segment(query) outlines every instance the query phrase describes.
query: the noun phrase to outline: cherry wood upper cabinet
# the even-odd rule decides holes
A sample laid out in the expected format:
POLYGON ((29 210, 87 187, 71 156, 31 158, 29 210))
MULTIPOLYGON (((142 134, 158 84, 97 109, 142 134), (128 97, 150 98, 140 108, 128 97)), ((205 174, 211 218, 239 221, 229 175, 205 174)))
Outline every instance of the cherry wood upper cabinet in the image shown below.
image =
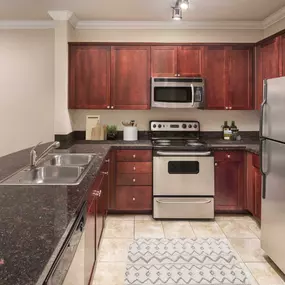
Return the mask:
POLYGON ((219 151, 214 153, 215 161, 215 210, 229 211, 244 210, 244 205, 243 201, 244 197, 244 156, 243 152, 221 152, 219 151))
POLYGON ((249 110, 253 109, 253 49, 250 47, 246 47, 232 46, 228 51, 228 61, 229 65, 228 76, 228 94, 229 98, 228 101, 229 105, 229 109, 238 110, 249 110))
POLYGON ((206 99, 207 109, 225 109, 228 103, 226 93, 226 71, 227 73, 226 64, 226 51, 224 46, 207 46, 205 52, 205 67, 206 89, 206 99))
POLYGON ((178 47, 178 75, 181 76, 187 77, 194 76, 202 76, 204 72, 203 66, 204 56, 204 47, 198 46, 182 46, 178 47))
POLYGON ((118 109, 150 109, 150 47, 146 46, 113 46, 111 49, 111 108, 118 109))
POLYGON ((285 35, 282 35, 280 41, 280 48, 281 46, 280 55, 280 76, 285 76, 285 35))
POLYGON ((69 67, 69 109, 107 109, 110 104, 110 47, 102 46, 70 46, 69 53, 70 58, 69 67))
POLYGON ((154 77, 172 77, 176 76, 177 72, 177 47, 175 46, 152 46, 151 49, 151 75, 154 77))

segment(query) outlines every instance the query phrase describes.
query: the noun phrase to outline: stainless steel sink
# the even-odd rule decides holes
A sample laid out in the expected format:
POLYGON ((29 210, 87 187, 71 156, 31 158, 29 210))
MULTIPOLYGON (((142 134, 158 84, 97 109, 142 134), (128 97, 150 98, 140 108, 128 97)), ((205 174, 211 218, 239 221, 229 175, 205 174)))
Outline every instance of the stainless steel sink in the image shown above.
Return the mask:
POLYGON ((87 166, 90 162, 94 156, 95 155, 87 154, 58 154, 50 156, 50 160, 49 158, 45 161, 43 165, 62 166, 87 166))
POLYGON ((80 177, 85 168, 79 166, 75 167, 65 166, 44 166, 31 169, 25 169, 18 172, 2 182, 2 184, 13 185, 28 185, 37 184, 35 185, 42 184, 54 184, 58 185, 63 184, 74 184, 80 177))

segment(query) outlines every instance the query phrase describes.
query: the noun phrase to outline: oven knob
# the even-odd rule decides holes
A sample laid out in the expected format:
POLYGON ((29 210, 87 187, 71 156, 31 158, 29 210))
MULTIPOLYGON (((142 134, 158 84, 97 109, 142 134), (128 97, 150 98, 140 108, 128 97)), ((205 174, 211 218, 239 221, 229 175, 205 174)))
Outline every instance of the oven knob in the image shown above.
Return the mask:
POLYGON ((182 124, 182 128, 185 129, 186 129, 187 125, 186 124, 182 124))
POLYGON ((158 128, 161 128, 163 126, 160 124, 159 123, 158 128))
POLYGON ((195 130, 198 126, 196 123, 194 126, 195 130))
POLYGON ((192 128, 192 125, 190 123, 188 127, 191 128, 192 128))
POLYGON ((156 124, 153 124, 153 128, 156 128, 156 124))

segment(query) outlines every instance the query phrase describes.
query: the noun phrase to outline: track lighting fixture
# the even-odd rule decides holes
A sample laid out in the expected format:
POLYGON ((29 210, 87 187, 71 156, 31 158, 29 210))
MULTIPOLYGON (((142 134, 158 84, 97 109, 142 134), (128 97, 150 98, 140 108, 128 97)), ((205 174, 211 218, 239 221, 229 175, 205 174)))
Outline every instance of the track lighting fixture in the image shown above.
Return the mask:
POLYGON ((177 6, 176 7, 172 7, 172 19, 175 20, 181 20, 182 18, 182 11, 181 7, 177 6))
POLYGON ((183 10, 187 10, 189 7, 189 0, 181 0, 180 3, 180 8, 183 10))

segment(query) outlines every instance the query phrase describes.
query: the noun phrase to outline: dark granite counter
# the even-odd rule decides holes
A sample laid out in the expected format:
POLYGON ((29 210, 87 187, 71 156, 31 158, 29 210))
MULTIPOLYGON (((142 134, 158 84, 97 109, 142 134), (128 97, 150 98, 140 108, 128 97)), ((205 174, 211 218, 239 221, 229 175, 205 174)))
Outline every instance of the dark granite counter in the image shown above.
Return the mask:
MULTIPOLYGON (((137 142, 113 141, 79 141, 69 148, 65 150, 59 150, 59 152, 84 153, 92 153, 96 154, 95 158, 92 160, 90 169, 79 185, 67 186, 54 186, 50 185, 46 186, 5 186, 0 184, 0 260, 4 262, 0 263, 1 285, 40 285, 42 284, 75 220, 77 214, 86 198, 86 194, 91 185, 94 180, 103 161, 108 152, 111 148, 138 149, 152 149, 151 141, 147 140, 135 141, 137 142)), ((0 180, 27 164, 29 150, 25 150, 2 158, 0 158, 0 180)), ((259 149, 259 145, 258 141, 252 141, 228 142, 221 140, 213 139, 205 140, 213 150, 246 150, 258 154, 259 149)))

